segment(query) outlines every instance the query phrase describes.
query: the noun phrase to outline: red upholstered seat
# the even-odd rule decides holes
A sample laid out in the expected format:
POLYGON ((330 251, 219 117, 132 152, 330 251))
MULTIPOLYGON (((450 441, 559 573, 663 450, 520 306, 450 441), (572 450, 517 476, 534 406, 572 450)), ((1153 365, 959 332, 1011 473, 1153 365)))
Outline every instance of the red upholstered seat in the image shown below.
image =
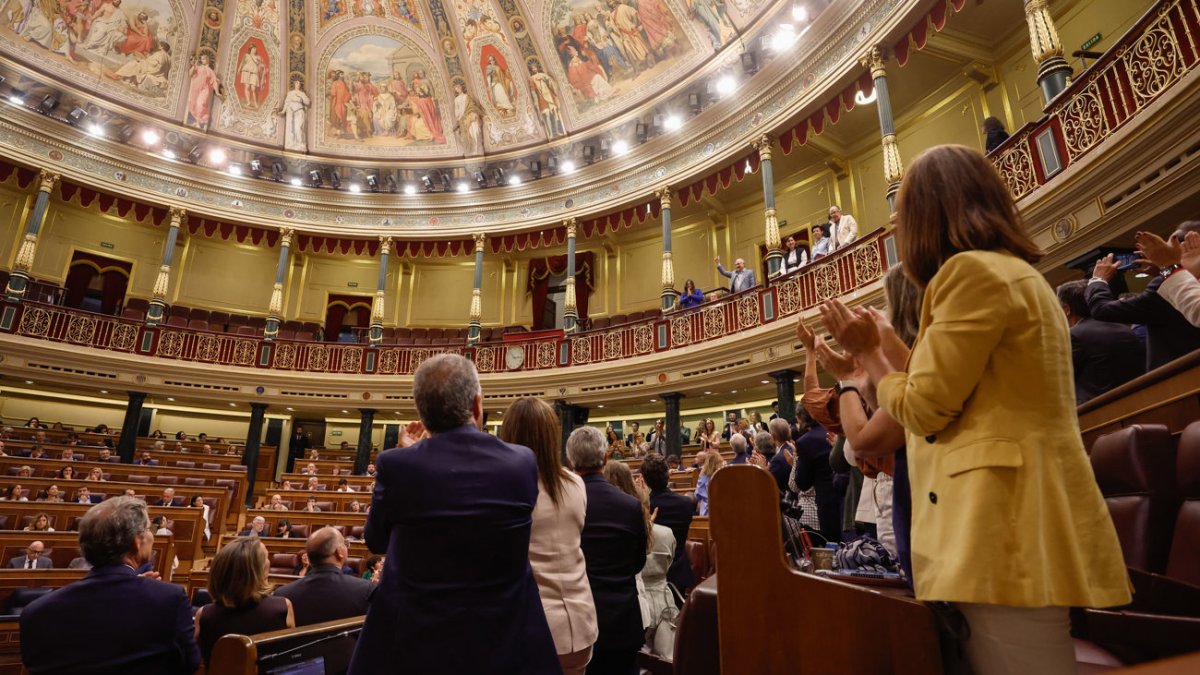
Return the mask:
POLYGON ((1200 587, 1200 421, 1192 423, 1185 429, 1178 442, 1176 470, 1177 493, 1183 500, 1179 508, 1166 567, 1166 576, 1200 587))
POLYGON ((692 540, 688 540, 685 544, 685 552, 688 558, 695 579, 698 581, 706 578, 709 567, 707 555, 707 547, 703 542, 692 540))
POLYGON ((1167 427, 1160 425, 1133 425, 1119 431, 1100 437, 1094 442, 1091 453, 1092 467, 1114 522, 1127 566, 1160 574, 1165 570, 1175 513, 1178 508, 1178 500, 1174 495, 1175 451, 1167 427))
POLYGON ((292 574, 298 563, 298 554, 294 553, 270 553, 270 563, 269 574, 292 574))

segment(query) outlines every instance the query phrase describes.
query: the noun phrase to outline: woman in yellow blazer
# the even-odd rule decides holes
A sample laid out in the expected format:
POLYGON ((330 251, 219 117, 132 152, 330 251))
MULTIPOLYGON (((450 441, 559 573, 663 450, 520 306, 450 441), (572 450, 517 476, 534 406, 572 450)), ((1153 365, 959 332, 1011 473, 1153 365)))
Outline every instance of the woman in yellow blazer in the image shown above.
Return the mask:
POLYGON ((965 650, 976 673, 1075 673, 1075 662, 1068 624, 1068 606, 1116 606, 1130 601, 1129 584, 1116 534, 1083 447, 1075 411, 1069 330, 1054 292, 1032 264, 1042 255, 1026 234, 1005 184, 982 154, 962 146, 939 146, 919 155, 902 183, 897 205, 897 239, 906 274, 925 290, 919 334, 905 372, 895 372, 881 351, 879 330, 868 312, 829 302, 821 311, 829 330, 872 376, 880 405, 907 430, 913 510, 911 532, 915 592, 920 600, 954 602, 971 627, 965 650))

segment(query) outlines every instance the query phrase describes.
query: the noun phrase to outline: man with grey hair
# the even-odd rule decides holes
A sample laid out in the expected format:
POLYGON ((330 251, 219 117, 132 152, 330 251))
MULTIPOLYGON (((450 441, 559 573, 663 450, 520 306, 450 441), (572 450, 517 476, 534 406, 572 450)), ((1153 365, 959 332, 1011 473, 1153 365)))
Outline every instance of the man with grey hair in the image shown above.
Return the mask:
MULTIPOLYGON (((587 496, 585 521, 581 536, 581 548, 585 557, 587 575, 595 603, 599 633, 588 668, 593 673, 629 673, 633 671, 636 654, 645 640, 635 577, 644 567, 647 550, 647 526, 639 500, 625 493, 607 481, 602 472, 605 462, 607 444, 603 433, 595 427, 583 426, 573 431, 568 438, 566 449, 568 459, 574 470, 583 480, 587 496)), ((650 455, 645 459, 663 461, 660 455, 650 455)))
POLYGON ((785 420, 777 418, 769 423, 770 432, 757 432, 755 439, 760 453, 769 458, 768 469, 774 478, 782 494, 788 490, 788 481, 795 458, 794 447, 790 441, 791 436, 790 427, 785 420), (761 447, 769 442, 771 448, 769 456, 761 447), (765 435, 767 440, 760 442, 760 438, 765 435))
POLYGON ((728 271, 721 265, 719 256, 713 259, 716 264, 718 273, 730 279, 730 294, 736 294, 754 288, 757 284, 755 272, 745 266, 745 261, 741 258, 736 259, 734 263, 734 270, 728 271))
POLYGON ((266 520, 261 516, 256 516, 244 529, 238 533, 238 536, 266 536, 265 530, 266 520))
MULTIPOLYGON (((292 603, 297 627, 366 614, 376 584, 357 575, 343 574, 343 568, 348 557, 348 547, 342 533, 332 526, 325 526, 308 535, 305 550, 308 556, 310 568, 305 577, 277 589, 273 595, 289 599, 292 603)), ((346 643, 345 657, 347 661, 353 649, 354 639, 346 643)), ((327 668, 332 672, 340 672, 327 663, 327 668)))
POLYGON ((736 434, 730 438, 730 444, 731 448, 735 453, 735 457, 728 463, 732 465, 737 464, 744 464, 748 462, 749 458, 748 447, 748 443, 744 436, 740 434, 736 434))
POLYGON ((538 465, 531 449, 509 444, 482 431, 483 397, 474 363, 458 355, 441 354, 424 361, 414 374, 413 393, 420 420, 402 431, 399 448, 382 451, 376 459, 377 477, 364 533, 370 552, 387 555, 382 579, 373 598, 348 673, 362 675, 393 671, 402 663, 406 672, 539 674, 561 672, 557 655, 528 559, 532 514, 538 495, 538 465), (476 639, 463 640, 463 626, 469 624, 476 639))
POLYGON ((124 675, 191 674, 201 663, 188 598, 182 587, 136 574, 135 570, 150 561, 154 539, 144 502, 124 496, 107 500, 89 509, 79 524, 79 545, 92 570, 82 579, 34 601, 20 615, 22 661, 30 673, 120 673, 124 675), (119 607, 135 607, 138 611, 122 613, 120 620, 113 621, 113 610, 119 607), (70 635, 70 648, 64 648, 63 635, 70 635))

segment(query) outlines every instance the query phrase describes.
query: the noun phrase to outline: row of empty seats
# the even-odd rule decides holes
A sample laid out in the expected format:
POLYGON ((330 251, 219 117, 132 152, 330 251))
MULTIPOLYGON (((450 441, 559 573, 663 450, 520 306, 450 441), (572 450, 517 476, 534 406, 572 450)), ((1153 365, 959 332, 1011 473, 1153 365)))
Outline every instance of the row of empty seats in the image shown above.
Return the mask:
POLYGON ((599 317, 585 321, 585 328, 589 330, 599 330, 617 326, 628 323, 633 323, 658 318, 662 316, 662 311, 658 309, 653 309, 640 312, 635 312, 628 314, 616 314, 609 317, 599 317))

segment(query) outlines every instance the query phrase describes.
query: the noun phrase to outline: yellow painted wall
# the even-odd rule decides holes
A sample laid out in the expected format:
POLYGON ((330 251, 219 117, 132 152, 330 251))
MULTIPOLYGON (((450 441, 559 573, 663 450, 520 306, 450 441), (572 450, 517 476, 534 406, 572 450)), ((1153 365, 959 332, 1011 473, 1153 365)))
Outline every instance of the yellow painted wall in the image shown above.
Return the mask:
POLYGON ((0 183, 0 264, 11 270, 12 258, 16 255, 17 247, 23 235, 27 207, 33 204, 29 193, 18 188, 14 179, 8 183, 0 183))
MULTIPOLYGON (((47 213, 39 239, 33 270, 33 276, 63 282, 74 251, 85 251, 133 263, 129 294, 147 297, 151 294, 157 275, 167 230, 165 226, 156 227, 52 201, 47 213), (102 243, 112 244, 112 248, 102 247, 102 243)), ((178 283, 179 270, 176 266, 171 277, 172 286, 178 283)), ((184 248, 182 236, 175 253, 177 261, 184 248)))
MULTIPOLYGON (((359 423, 355 421, 350 421, 328 418, 326 422, 324 444, 325 448, 336 448, 343 442, 347 442, 351 448, 357 447, 359 436, 359 423), (342 435, 335 435, 334 431, 339 431, 342 435)), ((373 445, 382 447, 384 438, 385 426, 381 421, 373 425, 371 437, 373 445)))
MULTIPOLYGON (((299 290, 293 289, 298 298, 298 312, 292 318, 323 323, 329 295, 351 295, 369 298, 374 295, 378 281, 379 265, 377 258, 349 256, 345 257, 321 256, 305 254, 304 259, 304 270, 299 290), (351 282, 358 283, 357 287, 349 286, 351 282)), ((388 276, 389 289, 395 287, 395 272, 388 276)), ((273 278, 274 265, 271 265, 272 274, 265 287, 269 291, 273 278)))
POLYGON ((113 401, 109 402, 99 399, 95 399, 85 402, 48 398, 16 393, 4 389, 0 394, 0 417, 5 425, 20 425, 31 417, 36 417, 48 425, 59 422, 66 426, 81 429, 106 424, 119 430, 123 422, 126 405, 124 401, 113 401))
POLYGON ((163 409, 159 408, 155 413, 151 430, 160 430, 169 437, 173 437, 176 432, 183 431, 189 436, 194 437, 200 433, 206 433, 213 444, 219 439, 241 443, 246 439, 250 419, 248 415, 235 417, 226 415, 217 415, 211 412, 163 409))

